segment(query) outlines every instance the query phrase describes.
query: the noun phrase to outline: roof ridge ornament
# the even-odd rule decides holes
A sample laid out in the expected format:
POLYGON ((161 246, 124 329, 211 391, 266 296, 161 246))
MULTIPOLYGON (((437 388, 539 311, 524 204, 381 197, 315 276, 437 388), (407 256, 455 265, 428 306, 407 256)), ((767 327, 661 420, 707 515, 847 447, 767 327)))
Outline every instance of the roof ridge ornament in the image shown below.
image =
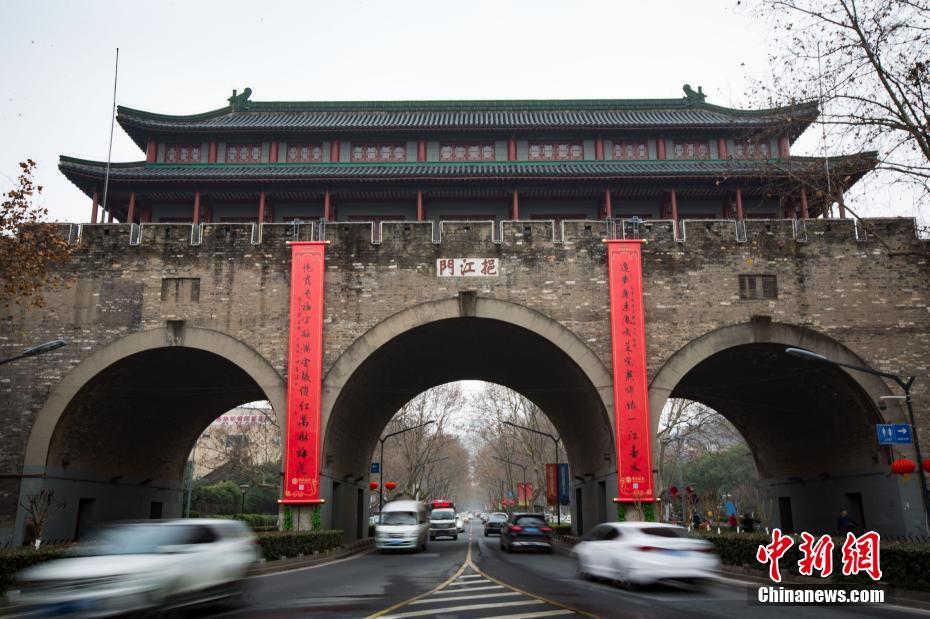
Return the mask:
POLYGON ((247 110, 250 106, 249 98, 252 92, 251 88, 246 87, 241 94, 237 94, 235 88, 232 92, 232 96, 227 99, 233 111, 239 112, 247 110))
POLYGON ((700 87, 699 85, 697 91, 694 91, 689 84, 685 84, 683 87, 686 96, 685 99, 690 103, 704 103, 706 99, 706 95, 703 93, 701 85, 700 87))

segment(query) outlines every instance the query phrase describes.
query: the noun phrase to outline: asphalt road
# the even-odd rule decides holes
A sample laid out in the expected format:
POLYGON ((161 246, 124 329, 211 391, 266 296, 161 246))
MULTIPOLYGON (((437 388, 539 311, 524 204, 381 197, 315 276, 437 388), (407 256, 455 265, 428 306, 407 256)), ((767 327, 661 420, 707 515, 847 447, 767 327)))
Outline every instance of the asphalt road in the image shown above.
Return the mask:
POLYGON ((783 617, 789 612, 793 619, 832 617, 901 617, 930 616, 930 612, 893 606, 757 606, 747 602, 759 586, 726 579, 700 590, 660 586, 632 591, 607 583, 577 579, 574 561, 568 554, 502 553, 497 537, 484 538, 480 524, 474 524, 457 540, 435 540, 424 554, 383 554, 369 552, 323 565, 251 578, 247 594, 236 609, 200 609, 194 615, 233 617, 359 617, 380 616, 391 618, 436 617, 465 619, 495 617, 519 618, 584 616, 593 617, 783 617))

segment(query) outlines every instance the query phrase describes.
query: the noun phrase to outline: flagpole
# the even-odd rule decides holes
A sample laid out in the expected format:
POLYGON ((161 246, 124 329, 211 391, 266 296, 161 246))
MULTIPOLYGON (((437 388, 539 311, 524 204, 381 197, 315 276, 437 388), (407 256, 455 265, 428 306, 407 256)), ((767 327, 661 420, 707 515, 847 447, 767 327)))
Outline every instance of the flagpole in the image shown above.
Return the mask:
POLYGON ((103 212, 107 212, 107 204, 108 184, 109 180, 113 137, 115 121, 116 96, 117 90, 118 67, 119 55, 119 49, 116 47, 116 55, 114 75, 114 81, 113 96, 111 116, 111 125, 109 139, 108 153, 103 194, 103 212))

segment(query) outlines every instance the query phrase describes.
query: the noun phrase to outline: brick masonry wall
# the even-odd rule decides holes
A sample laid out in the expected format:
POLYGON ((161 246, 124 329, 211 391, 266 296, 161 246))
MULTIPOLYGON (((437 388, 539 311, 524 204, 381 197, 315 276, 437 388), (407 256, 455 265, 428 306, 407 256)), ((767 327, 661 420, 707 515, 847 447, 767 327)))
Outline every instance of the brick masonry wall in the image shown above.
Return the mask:
MULTIPOLYGON (((806 326, 840 341, 877 369, 916 374, 915 409, 919 415, 929 406, 927 372, 930 361, 930 255, 927 243, 917 241, 911 220, 874 220, 867 223, 882 239, 857 240, 852 221, 808 221, 805 242, 798 241, 791 221, 748 221, 745 242, 736 242, 734 221, 686 222, 684 241, 673 240, 671 222, 652 221, 643 231, 649 375, 651 379, 669 356, 693 339, 722 326, 748 321, 754 315, 768 315, 775 321, 806 326), (740 301, 737 276, 742 273, 778 276, 778 300, 740 301)), ((33 422, 49 393, 71 369, 96 350, 131 333, 164 326, 170 319, 227 333, 260 353, 283 377, 287 368, 289 250, 285 241, 311 239, 311 226, 264 225, 261 243, 254 245, 252 225, 205 224, 201 244, 192 246, 190 225, 144 225, 139 244, 131 246, 129 225, 84 226, 72 263, 61 269, 67 286, 47 291, 45 308, 15 307, 0 319, 0 357, 12 356, 29 346, 56 338, 68 340, 68 346, 46 355, 0 367, 0 527, 9 526, 17 503, 24 451, 33 422)), ((604 239, 609 232, 606 222, 565 222, 564 242, 555 243, 549 222, 503 222, 496 243, 489 223, 444 224, 438 244, 428 223, 383 224, 380 243, 372 243, 369 224, 342 223, 326 226, 327 254, 324 373, 357 337, 387 317, 417 303, 456 296, 459 290, 476 290, 478 295, 519 303, 547 315, 574 332, 610 368, 610 350, 604 239), (502 275, 495 278, 436 278, 436 259, 459 257, 499 257, 502 275)), ((930 445, 930 425, 920 425, 920 438, 930 445)))

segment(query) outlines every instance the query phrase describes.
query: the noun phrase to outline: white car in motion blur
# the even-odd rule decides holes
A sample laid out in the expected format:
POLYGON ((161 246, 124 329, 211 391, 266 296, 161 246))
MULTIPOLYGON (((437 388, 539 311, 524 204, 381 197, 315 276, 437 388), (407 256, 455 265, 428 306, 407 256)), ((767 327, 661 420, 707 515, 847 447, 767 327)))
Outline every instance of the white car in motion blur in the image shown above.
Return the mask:
POLYGON ((230 520, 188 519, 115 524, 99 529, 90 543, 78 546, 72 556, 36 566, 20 572, 9 599, 18 609, 46 614, 74 614, 84 617, 102 617, 168 606, 207 602, 236 596, 241 593, 247 571, 259 558, 255 535, 242 522, 230 520))
POLYGON ((711 542, 693 537, 685 528, 669 524, 648 522, 613 522, 599 525, 590 531, 574 548, 580 577, 595 577, 631 584, 646 584, 670 580, 700 583, 710 580, 716 575, 720 563, 711 542))

